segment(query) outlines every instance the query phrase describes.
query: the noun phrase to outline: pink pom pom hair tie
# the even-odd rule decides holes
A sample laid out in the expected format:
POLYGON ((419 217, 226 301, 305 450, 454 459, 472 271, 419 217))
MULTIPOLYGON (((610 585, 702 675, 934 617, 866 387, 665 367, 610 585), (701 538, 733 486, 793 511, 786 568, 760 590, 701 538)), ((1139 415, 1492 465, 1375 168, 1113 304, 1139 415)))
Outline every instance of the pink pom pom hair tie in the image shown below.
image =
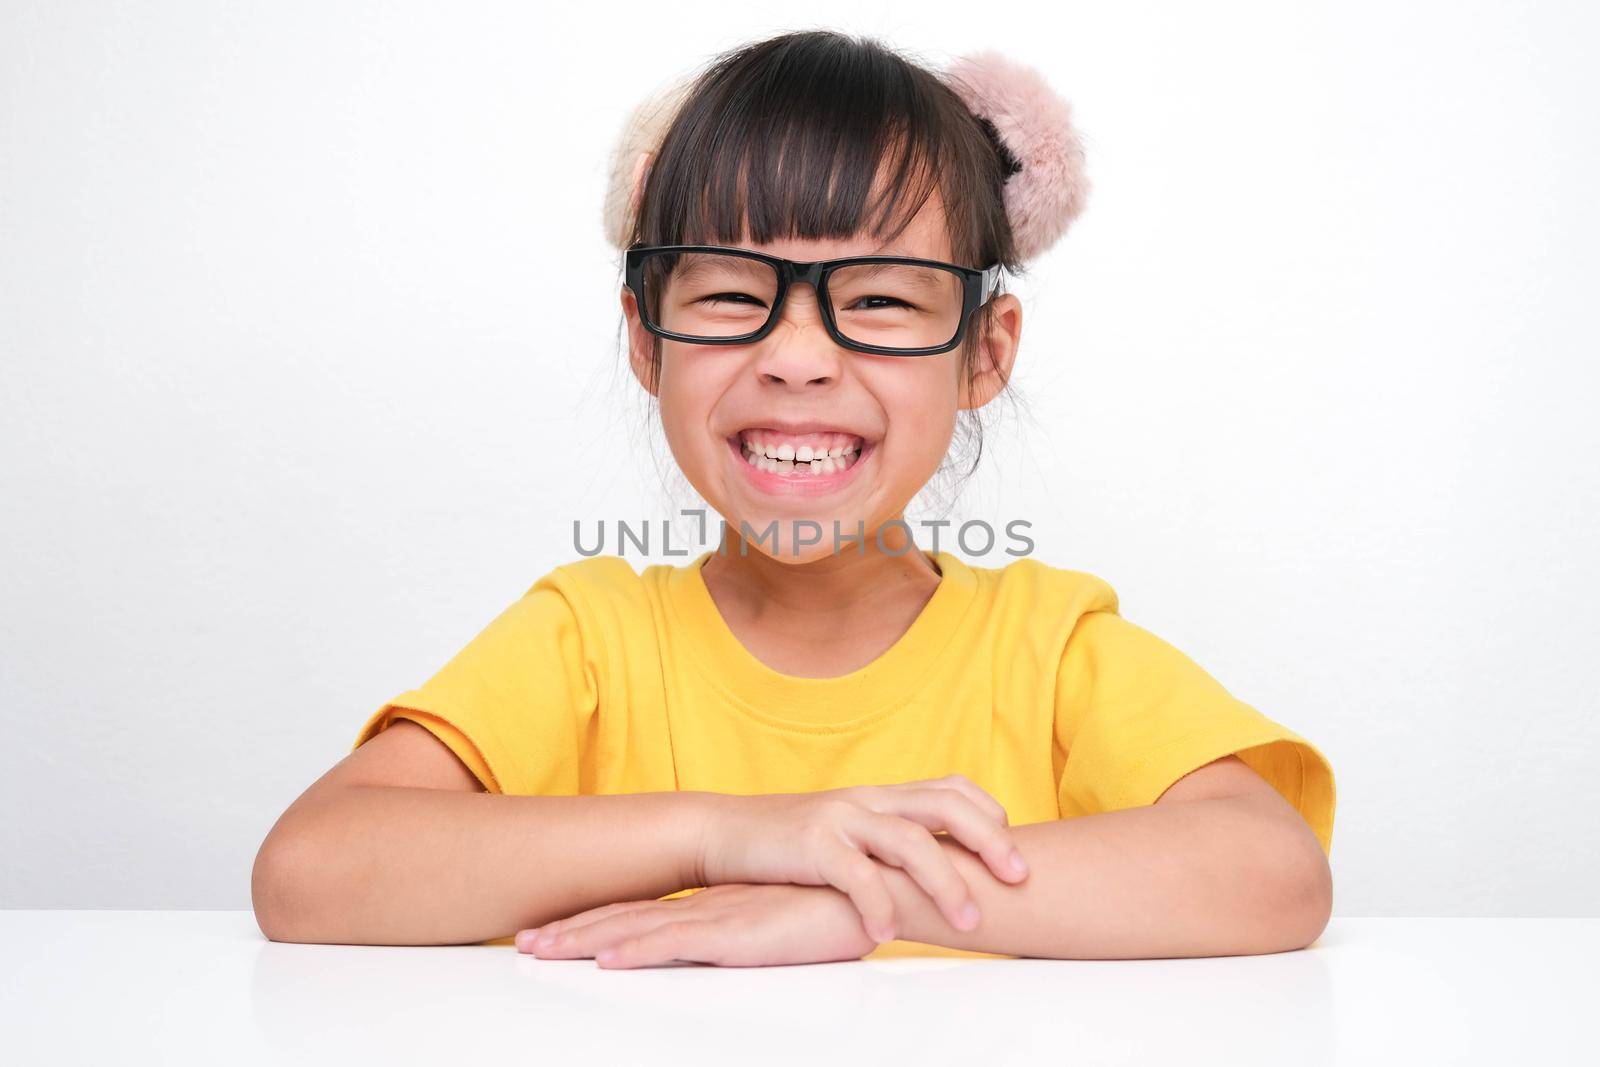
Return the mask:
MULTIPOLYGON (((1030 262, 1053 246, 1082 212, 1090 189, 1082 142, 1073 123, 1070 103, 1054 91, 1037 70, 991 50, 961 56, 940 77, 963 100, 995 145, 1005 176, 1003 198, 1019 261, 1030 262)), ((685 75, 657 90, 631 112, 610 159, 609 182, 603 209, 603 223, 608 241, 619 250, 626 246, 654 158, 694 79, 685 75)))
POLYGON ((683 75, 658 89, 635 107, 628 117, 610 158, 608 187, 603 208, 603 224, 609 243, 620 250, 625 248, 641 201, 650 166, 694 80, 693 76, 683 75))
POLYGON ((1018 168, 1005 179, 1004 202, 1020 261, 1031 261, 1055 244, 1083 210, 1090 186, 1085 171, 1085 153, 1071 117, 1071 104, 1052 90, 1038 71, 991 50, 961 57, 943 74, 943 79, 1000 142, 1002 162, 1018 168))

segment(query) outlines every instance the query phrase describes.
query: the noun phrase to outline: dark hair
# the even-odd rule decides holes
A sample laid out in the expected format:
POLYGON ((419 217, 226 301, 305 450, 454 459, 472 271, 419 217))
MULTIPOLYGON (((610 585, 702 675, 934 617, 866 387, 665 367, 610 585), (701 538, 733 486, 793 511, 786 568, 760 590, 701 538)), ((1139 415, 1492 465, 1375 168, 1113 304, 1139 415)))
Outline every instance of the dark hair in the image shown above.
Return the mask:
MULTIPOLYGON (((934 72, 870 38, 828 30, 789 32, 718 55, 690 85, 654 159, 628 242, 737 244, 745 234, 757 245, 783 238, 838 239, 864 232, 887 243, 903 230, 937 187, 940 194, 955 263, 980 268, 1001 262, 1013 274, 1023 274, 1003 200, 1004 180, 1018 166, 993 133, 934 72)), ((959 351, 962 375, 973 382, 981 334, 989 324, 993 307, 983 306, 959 351)), ((975 470, 982 451, 982 419, 969 409, 972 426, 958 427, 978 442, 966 478, 975 470)), ((649 377, 659 381, 661 342, 653 334, 649 377)))

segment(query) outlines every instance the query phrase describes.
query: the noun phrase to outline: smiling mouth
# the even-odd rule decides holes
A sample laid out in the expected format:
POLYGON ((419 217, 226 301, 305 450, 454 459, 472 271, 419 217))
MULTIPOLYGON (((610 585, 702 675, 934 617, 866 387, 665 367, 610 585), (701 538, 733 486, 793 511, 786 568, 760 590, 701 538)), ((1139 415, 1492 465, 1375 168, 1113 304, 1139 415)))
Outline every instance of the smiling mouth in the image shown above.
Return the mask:
POLYGON ((798 480, 826 478, 849 471, 871 450, 872 445, 861 435, 840 431, 794 434, 760 428, 747 428, 730 437, 729 442, 745 464, 753 469, 769 474, 790 477, 798 480))

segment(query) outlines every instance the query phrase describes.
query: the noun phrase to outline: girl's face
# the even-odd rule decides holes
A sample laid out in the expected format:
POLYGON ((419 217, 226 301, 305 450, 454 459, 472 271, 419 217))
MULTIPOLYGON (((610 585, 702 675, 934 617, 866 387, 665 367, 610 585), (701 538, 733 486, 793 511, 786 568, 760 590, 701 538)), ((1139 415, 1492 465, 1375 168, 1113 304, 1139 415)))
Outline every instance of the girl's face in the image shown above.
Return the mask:
MULTIPOLYGON (((798 282, 790 287, 779 324, 761 341, 742 346, 696 345, 663 339, 660 374, 656 391, 668 444, 690 483, 736 532, 747 522, 753 547, 785 562, 806 562, 833 553, 836 522, 841 553, 859 551, 846 537, 864 532, 868 554, 878 549, 873 537, 884 522, 901 516, 907 503, 934 475, 949 448, 958 409, 979 407, 993 397, 1010 375, 1020 333, 1021 305, 1013 294, 997 296, 992 328, 980 339, 977 380, 969 388, 960 369, 960 349, 932 356, 898 357, 857 352, 837 346, 825 329, 815 289, 798 282), (778 452, 779 460, 754 458, 751 447, 778 452), (756 540, 775 522, 777 542, 756 540), (795 525, 802 518, 818 525, 795 525)), ((866 254, 897 254, 953 262, 937 191, 894 242, 880 249, 871 237, 830 240, 787 239, 762 246, 741 241, 739 246, 797 260, 818 260, 866 254)), ((642 326, 634 293, 623 286, 621 297, 628 327, 631 369, 648 389, 651 336, 642 326)), ((902 542, 886 531, 883 544, 892 550, 902 542)))

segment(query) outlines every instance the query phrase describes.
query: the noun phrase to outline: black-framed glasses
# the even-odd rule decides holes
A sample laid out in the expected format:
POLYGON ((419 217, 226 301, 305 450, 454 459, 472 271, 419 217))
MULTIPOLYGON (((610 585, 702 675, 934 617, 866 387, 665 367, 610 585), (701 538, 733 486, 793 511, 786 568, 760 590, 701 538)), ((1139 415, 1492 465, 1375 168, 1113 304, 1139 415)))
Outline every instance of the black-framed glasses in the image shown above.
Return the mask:
POLYGON ((792 261, 752 250, 710 245, 635 245, 625 251, 625 283, 637 299, 643 326, 656 336, 690 343, 724 345, 753 343, 768 335, 779 320, 789 288, 794 282, 807 282, 816 289, 826 329, 837 344, 851 350, 884 355, 919 356, 951 351, 961 342, 972 314, 992 296, 1003 268, 998 264, 982 270, 928 259, 874 254, 811 262, 792 261))

